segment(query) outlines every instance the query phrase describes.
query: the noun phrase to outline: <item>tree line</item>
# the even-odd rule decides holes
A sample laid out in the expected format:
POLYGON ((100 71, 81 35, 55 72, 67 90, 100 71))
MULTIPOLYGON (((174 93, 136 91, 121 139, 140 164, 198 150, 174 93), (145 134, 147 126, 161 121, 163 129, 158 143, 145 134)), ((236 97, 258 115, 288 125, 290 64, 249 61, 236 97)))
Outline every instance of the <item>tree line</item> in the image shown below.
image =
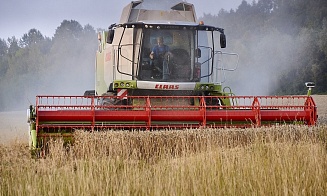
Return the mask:
POLYGON ((19 39, 12 37, 6 40, 0 39, 0 110, 11 110, 27 108, 29 104, 35 104, 35 96, 40 94, 51 95, 83 95, 84 91, 88 89, 94 89, 94 71, 95 53, 97 46, 97 38, 96 30, 90 25, 83 26, 75 20, 64 20, 56 30, 54 36, 51 38, 43 36, 41 32, 34 28, 30 30, 19 39))
MULTIPOLYGON (((205 14, 199 19, 208 24, 224 28, 228 41, 226 50, 239 53, 239 69, 232 73, 228 74, 226 85, 230 86, 237 95, 254 95, 306 94, 304 83, 309 81, 316 82, 314 93, 327 93, 327 0, 321 0, 310 1, 304 0, 258 0, 251 3, 244 1, 235 9, 228 10, 221 9, 215 14, 205 14)), ((74 20, 64 20, 56 30, 52 38, 44 36, 41 32, 34 28, 30 30, 20 38, 12 37, 5 40, 0 38, 0 110, 22 109, 35 102, 35 95, 41 94, 58 95, 82 95, 85 90, 94 88, 94 65, 97 42, 96 30, 90 25, 83 26, 74 20)))

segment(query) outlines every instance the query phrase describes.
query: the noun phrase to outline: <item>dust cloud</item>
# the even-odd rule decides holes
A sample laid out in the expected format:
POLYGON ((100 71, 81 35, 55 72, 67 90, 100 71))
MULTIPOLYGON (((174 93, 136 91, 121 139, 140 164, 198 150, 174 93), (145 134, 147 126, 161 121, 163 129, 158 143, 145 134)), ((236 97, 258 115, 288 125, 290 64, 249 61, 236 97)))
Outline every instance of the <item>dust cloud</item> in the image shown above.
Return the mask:
POLYGON ((0 78, 0 88, 1 92, 0 105, 0 142, 4 142, 17 138, 22 138, 28 142, 28 128, 26 111, 30 105, 36 105, 36 95, 54 95, 69 96, 73 95, 82 96, 86 90, 91 90, 95 89, 95 57, 98 41, 95 32, 94 36, 81 43, 77 42, 67 43, 60 42, 58 46, 54 47, 53 44, 49 52, 42 55, 38 56, 39 59, 34 58, 31 63, 31 57, 19 59, 24 67, 25 73, 18 73, 9 69, 4 78, 0 78))
POLYGON ((12 112, 0 112, 0 144, 8 144, 13 142, 18 141, 25 143, 28 145, 28 140, 29 136, 28 129, 27 118, 26 111, 14 111, 12 112))
MULTIPOLYGON (((267 31, 269 32, 259 33, 243 39, 228 40, 230 47, 226 49, 232 52, 236 52, 239 56, 239 66, 237 70, 227 74, 227 80, 224 85, 230 86, 236 95, 275 95, 274 93, 278 92, 279 85, 290 85, 285 83, 280 83, 280 78, 282 74, 287 72, 300 64, 301 59, 305 59, 306 51, 306 45, 309 39, 308 35, 302 34, 295 36, 288 34, 284 34, 277 31, 267 31)), ((304 83, 302 88, 306 89, 304 83)))
POLYGON ((1 90, 0 111, 21 111, 27 109, 31 105, 35 105, 37 95, 55 95, 68 96, 73 95, 78 96, 82 96, 86 90, 95 90, 95 58, 97 43, 96 34, 94 34, 94 40, 90 40, 88 44, 84 42, 79 46, 72 43, 70 47, 67 50, 67 45, 60 45, 52 51, 39 57, 41 59, 46 59, 41 63, 31 63, 26 60, 22 63, 30 68, 27 69, 35 69, 35 71, 30 71, 23 74, 13 73, 12 74, 8 73, 3 80, 1 80, 0 88, 1 90), (59 49, 63 47, 63 51, 59 49))

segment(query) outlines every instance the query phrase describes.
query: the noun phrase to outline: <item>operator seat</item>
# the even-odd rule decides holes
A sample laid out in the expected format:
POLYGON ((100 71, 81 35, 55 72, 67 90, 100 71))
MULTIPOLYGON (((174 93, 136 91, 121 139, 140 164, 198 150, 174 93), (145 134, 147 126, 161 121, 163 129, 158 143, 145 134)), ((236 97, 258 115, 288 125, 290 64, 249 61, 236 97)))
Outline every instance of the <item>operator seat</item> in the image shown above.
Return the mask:
POLYGON ((190 60, 190 56, 186 50, 184 49, 174 49, 170 52, 173 54, 173 58, 172 71, 173 69, 172 75, 174 78, 182 80, 189 80, 190 78, 191 69, 190 60))

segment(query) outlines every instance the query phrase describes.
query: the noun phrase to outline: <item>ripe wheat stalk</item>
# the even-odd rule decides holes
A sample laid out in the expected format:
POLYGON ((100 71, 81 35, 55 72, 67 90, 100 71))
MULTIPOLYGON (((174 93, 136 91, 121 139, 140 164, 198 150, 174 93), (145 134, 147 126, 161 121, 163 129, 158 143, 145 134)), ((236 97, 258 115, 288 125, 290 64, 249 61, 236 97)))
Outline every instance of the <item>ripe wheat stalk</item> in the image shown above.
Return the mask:
POLYGON ((327 125, 313 127, 291 126, 281 126, 266 128, 234 129, 209 129, 197 130, 140 132, 108 131, 91 133, 80 131, 76 132, 76 140, 73 146, 64 146, 62 140, 50 141, 48 157, 34 160, 25 146, 21 143, 15 143, 9 146, 0 146, 0 195, 145 195, 251 195, 255 194, 266 195, 323 195, 327 189, 327 125))

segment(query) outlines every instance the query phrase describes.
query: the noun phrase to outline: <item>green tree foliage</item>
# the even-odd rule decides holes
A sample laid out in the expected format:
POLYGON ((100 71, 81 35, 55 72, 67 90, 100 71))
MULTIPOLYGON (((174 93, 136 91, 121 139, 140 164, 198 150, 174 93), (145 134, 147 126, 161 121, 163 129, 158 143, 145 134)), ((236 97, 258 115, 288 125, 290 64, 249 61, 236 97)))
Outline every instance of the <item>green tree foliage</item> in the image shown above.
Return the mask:
POLYGON ((1 57, 5 56, 8 52, 8 46, 5 40, 1 39, 0 40, 0 57, 1 57))
POLYGON ((7 53, 8 55, 8 46, 5 40, 1 39, 0 40, 0 78, 3 77, 6 73, 9 65, 8 64, 7 53))
POLYGON ((9 47, 8 50, 8 55, 9 57, 13 57, 15 54, 20 48, 18 42, 18 40, 14 37, 10 38, 8 38, 9 47))
POLYGON ((45 39, 41 33, 41 32, 35 29, 31 29, 26 35, 25 33, 21 39, 20 43, 21 47, 26 47, 31 46, 40 42, 44 40, 45 39))
POLYGON ((76 21, 72 20, 70 21, 64 20, 57 29, 53 39, 53 43, 48 59, 53 63, 49 63, 48 69, 49 69, 47 74, 56 74, 60 80, 52 90, 54 92, 63 94, 82 95, 87 88, 93 88, 94 80, 94 61, 97 42, 96 32, 92 26, 88 25, 83 27, 76 21), (69 74, 61 74, 64 72, 69 74), (65 92, 61 91, 65 90, 65 92))

